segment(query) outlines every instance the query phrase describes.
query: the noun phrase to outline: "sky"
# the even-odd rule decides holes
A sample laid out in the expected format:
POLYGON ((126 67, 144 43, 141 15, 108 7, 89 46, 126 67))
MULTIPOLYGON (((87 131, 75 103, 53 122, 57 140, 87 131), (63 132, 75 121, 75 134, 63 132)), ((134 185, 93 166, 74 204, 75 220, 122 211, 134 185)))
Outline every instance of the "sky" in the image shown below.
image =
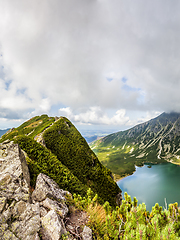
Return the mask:
POLYGON ((130 0, 17 0, 0 0, 0 129, 16 127, 33 116, 44 114, 51 116, 66 116, 80 129, 100 129, 117 131, 126 129, 155 117, 164 112, 180 112, 180 13, 180 1, 176 0, 130 0))

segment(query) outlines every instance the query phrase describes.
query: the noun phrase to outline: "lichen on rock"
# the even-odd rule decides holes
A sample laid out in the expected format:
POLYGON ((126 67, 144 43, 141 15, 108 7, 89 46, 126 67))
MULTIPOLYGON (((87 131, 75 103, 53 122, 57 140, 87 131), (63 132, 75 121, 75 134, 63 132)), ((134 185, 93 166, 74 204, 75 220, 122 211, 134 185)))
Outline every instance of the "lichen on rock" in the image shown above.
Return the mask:
POLYGON ((23 151, 19 148, 18 144, 8 141, 0 144, 0 185, 0 239, 5 240, 41 240, 59 240, 64 233, 69 239, 74 239, 71 235, 67 235, 67 231, 64 222, 69 210, 66 204, 66 195, 71 196, 70 193, 59 188, 58 184, 48 176, 42 173, 38 175, 35 189, 31 195, 29 172, 23 151))

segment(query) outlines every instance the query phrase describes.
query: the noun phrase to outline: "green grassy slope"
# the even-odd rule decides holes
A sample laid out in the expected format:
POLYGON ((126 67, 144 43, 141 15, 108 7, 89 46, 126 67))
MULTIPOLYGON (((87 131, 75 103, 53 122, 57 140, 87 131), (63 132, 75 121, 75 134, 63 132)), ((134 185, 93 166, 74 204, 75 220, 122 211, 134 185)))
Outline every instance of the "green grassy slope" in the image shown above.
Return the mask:
POLYGON ((95 142, 91 143, 91 149, 95 152, 102 163, 120 177, 130 174, 132 174, 135 169, 135 165, 142 166, 144 162, 155 163, 162 163, 168 161, 178 164, 180 164, 180 113, 173 113, 169 114, 163 113, 158 117, 142 124, 140 124, 128 130, 115 133, 107 136, 95 142))
POLYGON ((6 140, 6 139, 13 140, 14 140, 15 137, 21 135, 29 136, 32 138, 33 138, 40 133, 45 129, 51 125, 53 122, 54 124, 55 118, 53 117, 48 117, 47 115, 43 115, 41 116, 37 116, 23 123, 23 124, 16 128, 14 128, 9 131, 0 138, 0 142, 2 142, 6 140))

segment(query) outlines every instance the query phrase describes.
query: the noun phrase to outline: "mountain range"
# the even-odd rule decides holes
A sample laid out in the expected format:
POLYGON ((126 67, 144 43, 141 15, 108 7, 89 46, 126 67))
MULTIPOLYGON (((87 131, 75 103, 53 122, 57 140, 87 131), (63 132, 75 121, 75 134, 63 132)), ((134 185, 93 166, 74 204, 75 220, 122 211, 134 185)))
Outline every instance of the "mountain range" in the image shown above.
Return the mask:
POLYGON ((91 148, 97 155, 103 165, 107 166, 115 174, 120 177, 131 174, 135 171, 135 165, 142 166, 145 162, 154 164, 166 162, 171 162, 176 164, 180 164, 180 113, 162 113, 161 115, 144 123, 138 125, 128 130, 115 133, 106 136, 90 144, 91 148))
POLYGON ((9 128, 7 129, 1 130, 0 128, 0 137, 4 134, 9 130, 11 130, 9 128))

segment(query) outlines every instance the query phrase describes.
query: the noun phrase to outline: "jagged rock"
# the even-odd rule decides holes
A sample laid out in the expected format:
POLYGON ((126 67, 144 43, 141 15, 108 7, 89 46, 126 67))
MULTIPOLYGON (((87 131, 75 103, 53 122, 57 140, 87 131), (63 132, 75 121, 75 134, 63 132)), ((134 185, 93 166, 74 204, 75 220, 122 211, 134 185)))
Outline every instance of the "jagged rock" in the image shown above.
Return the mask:
POLYGON ((63 218, 67 215, 68 211, 68 206, 67 208, 66 204, 61 203, 48 198, 47 198, 42 202, 41 203, 42 206, 51 210, 55 210, 61 217, 62 218, 63 218))
MULTIPOLYGON (((40 240, 40 234, 43 240, 59 240, 62 234, 68 234, 64 222, 69 208, 65 205, 66 200, 65 195, 70 193, 59 188, 56 182, 42 173, 37 176, 36 187, 32 195, 31 194, 29 189, 30 185, 30 179, 29 172, 25 158, 25 153, 19 148, 18 144, 15 144, 7 140, 7 141, 0 145, 0 239, 5 240, 40 240)), ((85 229, 83 233, 85 237, 90 237, 90 230, 85 229)), ((69 236, 68 239, 74 239, 74 237, 69 236)), ((87 240, 92 238, 82 238, 87 240)))
POLYGON ((40 217, 39 215, 35 215, 26 221, 16 221, 12 223, 11 228, 14 233, 16 233, 16 237, 17 235, 19 239, 26 240, 35 240, 33 239, 37 238, 37 233, 39 232, 41 224, 40 223, 40 217))
POLYGON ((26 205, 26 202, 22 201, 18 201, 20 202, 17 202, 13 209, 13 217, 15 218, 16 217, 20 217, 21 213, 22 215, 24 211, 25 211, 27 203, 26 205))
POLYGON ((13 204, 4 212, 3 212, 2 216, 6 222, 8 221, 9 226, 8 226, 15 235, 19 238, 23 240, 30 239, 34 240, 36 235, 38 231, 39 232, 41 224, 40 219, 39 203, 33 204, 27 203, 29 202, 20 201, 15 204, 13 204))
POLYGON ((40 206, 40 217, 43 217, 48 213, 46 209, 42 206, 40 206))
POLYGON ((28 167, 26 162, 25 157, 23 153, 19 147, 18 144, 14 144, 13 142, 9 142, 8 140, 0 144, 1 155, 0 156, 0 167, 1 175, 7 173, 12 174, 17 177, 19 177, 23 174, 23 178, 26 182, 29 188, 30 182, 30 177, 28 167))
POLYGON ((3 215, 0 215, 0 239, 2 240, 6 240, 4 239, 8 240, 11 239, 15 240, 19 239, 9 230, 9 227, 7 223, 6 224, 6 220, 3 215))
POLYGON ((45 141, 43 137, 43 133, 45 132, 43 132, 34 137, 34 141, 35 140, 39 143, 45 147, 46 147, 45 141))
POLYGON ((89 227, 85 226, 82 233, 81 234, 83 240, 92 240, 92 231, 89 227))
POLYGON ((7 141, 1 144, 0 145, 0 197, 4 197, 8 200, 10 199, 14 199, 18 201, 22 199, 26 201, 30 200, 29 199, 29 193, 30 179, 28 167, 26 162, 25 157, 18 145, 11 142, 7 141))
POLYGON ((1 225, 0 228, 0 239, 3 240, 20 240, 8 229, 8 225, 7 224, 5 225, 1 225))
POLYGON ((15 218, 22 221, 26 221, 25 222, 35 216, 40 216, 40 210, 39 203, 37 202, 34 204, 24 203, 26 202, 21 201, 17 203, 16 204, 12 212, 13 212, 13 218, 15 218))
POLYGON ((40 228, 40 216, 38 208, 39 204, 30 204, 30 193, 29 189, 30 183, 30 177, 28 167, 23 153, 17 144, 14 143, 7 140, 0 145, 0 214, 1 221, 0 228, 0 239, 20 239, 24 240, 26 239, 30 239, 34 240, 40 228))
POLYGON ((14 200, 9 204, 11 205, 7 204, 6 207, 3 212, 1 216, 3 217, 4 221, 9 221, 7 220, 11 219, 11 217, 13 213, 12 212, 14 207, 16 203, 16 201, 14 200))
POLYGON ((44 174, 40 173, 37 178, 36 185, 35 189, 32 195, 32 199, 35 201, 40 201, 38 202, 45 200, 46 197, 52 198, 55 200, 59 201, 64 200, 65 202, 65 198, 66 194, 70 194, 70 193, 59 188, 58 184, 53 180, 49 178, 49 177, 44 174))
POLYGON ((64 234, 65 229, 63 229, 63 226, 62 221, 58 214, 57 214, 55 210, 50 210, 47 215, 43 217, 41 221, 42 223, 42 227, 41 231, 42 237, 43 240, 59 240, 62 234, 63 232, 64 234))
POLYGON ((0 197, 0 213, 1 213, 6 203, 6 199, 7 201, 6 197, 0 197))

